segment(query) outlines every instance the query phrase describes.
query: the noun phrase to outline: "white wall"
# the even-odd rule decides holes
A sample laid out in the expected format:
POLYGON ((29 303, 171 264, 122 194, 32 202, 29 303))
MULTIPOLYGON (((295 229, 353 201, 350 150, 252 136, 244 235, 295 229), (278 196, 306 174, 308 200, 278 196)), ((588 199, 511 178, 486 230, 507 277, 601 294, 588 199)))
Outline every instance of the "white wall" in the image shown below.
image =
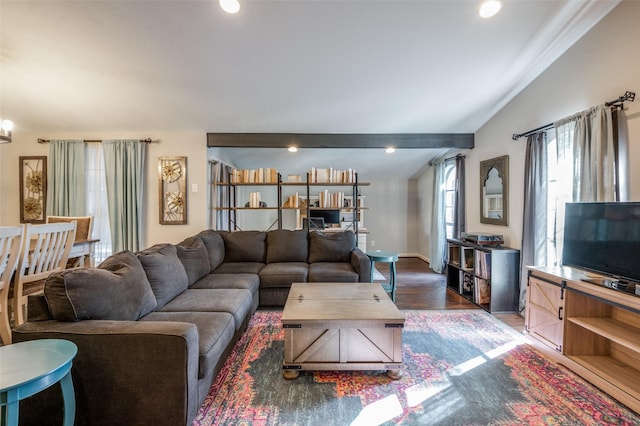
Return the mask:
MULTIPOLYGON (((510 135, 543 125, 618 96, 628 90, 640 93, 640 57, 637 53, 637 42, 640 38, 640 27, 636 22, 640 12, 640 2, 623 1, 581 40, 476 133, 476 148, 466 152, 467 226, 468 231, 503 233, 508 245, 519 249, 521 242, 525 139, 513 142, 510 135), (507 227, 479 224, 479 161, 509 154, 510 186, 509 223, 507 227)), ((145 246, 160 242, 176 242, 207 227, 207 160, 206 135, 199 133, 159 133, 155 132, 116 134, 89 132, 78 134, 54 134, 22 133, 16 130, 13 144, 0 144, 0 223, 4 225, 18 223, 18 157, 22 155, 48 155, 48 145, 37 145, 37 138, 53 139, 60 138, 95 139, 149 137, 160 142, 150 145, 148 152, 146 214, 143 241, 145 246), (188 156, 188 185, 198 183, 198 193, 188 193, 188 225, 158 225, 158 198, 157 157, 178 155, 188 156)), ((368 239, 376 242, 376 248, 394 250, 404 253, 417 251, 428 257, 432 195, 432 169, 428 168, 416 181, 377 178, 374 174, 361 177, 361 181, 371 181, 371 186, 363 188, 370 209, 365 212, 365 224, 371 232, 368 239)), ((626 104, 630 139, 631 200, 640 200, 640 100, 626 104)))
MULTIPOLYGON (((505 244, 515 248, 521 248, 523 205, 524 167, 526 140, 512 141, 511 135, 533 129, 620 96, 627 90, 634 91, 640 96, 640 57, 637 44, 640 39, 640 26, 636 23, 640 13, 640 1, 623 1, 616 8, 480 129, 475 134, 475 148, 466 153, 467 231, 499 233, 505 236, 505 244), (503 155, 509 155, 509 208, 508 227, 480 224, 479 162, 503 155)), ((630 150, 630 201, 640 201, 640 97, 635 103, 625 103, 628 121, 630 150)), ((431 197, 432 170, 428 170, 418 180, 423 195, 419 204, 424 207, 429 205, 431 197)), ((421 253, 428 254, 428 227, 423 227, 420 247, 421 253)))
POLYGON ((146 190, 144 211, 143 248, 162 241, 176 243, 187 237, 194 234, 207 227, 207 163, 206 136, 200 133, 161 133, 153 132, 116 134, 89 132, 78 134, 56 134, 22 133, 15 131, 12 144, 0 144, 0 225, 19 224, 18 156, 44 155, 48 156, 48 145, 36 143, 38 138, 49 139, 98 139, 121 138, 152 138, 155 142, 149 145, 147 153, 146 190), (158 175, 157 168, 159 156, 187 156, 188 213, 187 225, 159 225, 158 175), (198 192, 191 192, 192 184, 197 184, 198 192))

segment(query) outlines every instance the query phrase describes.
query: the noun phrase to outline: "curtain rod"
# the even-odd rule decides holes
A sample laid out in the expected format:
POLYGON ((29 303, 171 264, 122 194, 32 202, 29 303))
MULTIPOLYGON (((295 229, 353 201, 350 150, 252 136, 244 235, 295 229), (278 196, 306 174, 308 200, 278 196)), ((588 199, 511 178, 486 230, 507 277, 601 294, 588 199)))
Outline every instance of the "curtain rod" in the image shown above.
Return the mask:
MULTIPOLYGON (((459 158, 465 158, 465 155, 461 154, 457 154, 457 155, 447 158, 443 159, 442 162, 445 162, 453 160, 459 158)), ((428 166, 433 166, 437 160, 431 160, 428 162, 428 166)))
MULTIPOLYGON (((37 142, 40 144, 45 144, 51 142, 49 141, 51 140, 38 138, 37 142)), ((102 140, 83 140, 84 143, 101 143, 104 141, 102 140)), ((145 143, 153 143, 153 140, 150 138, 146 138, 144 139, 140 139, 140 142, 145 143)))
MULTIPOLYGON (((627 101, 633 102, 635 99, 635 92, 627 91, 623 95, 613 100, 605 102, 605 106, 615 108, 622 107, 624 102, 627 101)), ((554 127, 553 122, 548 124, 519 134, 513 134, 512 137, 513 140, 518 140, 519 138, 528 136, 539 132, 544 130, 548 130, 554 127)))

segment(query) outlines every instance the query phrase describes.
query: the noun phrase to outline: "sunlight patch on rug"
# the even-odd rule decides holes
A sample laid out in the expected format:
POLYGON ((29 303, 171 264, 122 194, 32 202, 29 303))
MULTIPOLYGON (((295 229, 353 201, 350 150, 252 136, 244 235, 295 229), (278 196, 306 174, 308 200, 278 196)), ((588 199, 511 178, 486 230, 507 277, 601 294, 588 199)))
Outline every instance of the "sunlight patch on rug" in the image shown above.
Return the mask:
POLYGON ((523 342, 523 336, 482 310, 449 310, 445 311, 405 311, 406 321, 403 336, 404 377, 396 382, 387 377, 384 371, 303 371, 298 379, 289 382, 282 378, 284 335, 280 322, 281 312, 260 311, 255 314, 247 331, 235 347, 199 411, 194 425, 327 425, 424 424, 435 425, 590 424, 638 424, 640 419, 636 415, 565 368, 554 364, 523 342))

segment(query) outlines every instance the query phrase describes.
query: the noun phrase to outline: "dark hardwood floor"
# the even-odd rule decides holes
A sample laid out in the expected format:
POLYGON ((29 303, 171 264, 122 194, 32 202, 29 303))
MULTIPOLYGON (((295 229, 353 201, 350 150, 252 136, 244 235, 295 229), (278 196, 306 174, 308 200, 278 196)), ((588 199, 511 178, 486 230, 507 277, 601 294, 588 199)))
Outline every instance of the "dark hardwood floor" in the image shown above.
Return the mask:
MULTIPOLYGON (((479 307, 446 287, 446 275, 438 274, 431 270, 428 263, 418 258, 400 258, 396 265, 396 281, 397 285, 396 296, 396 305, 401 309, 437 310, 452 309, 480 309, 479 307)), ((520 332, 524 330, 524 318, 517 314, 494 314, 494 316, 520 332)), ((378 263, 375 268, 388 279, 389 275, 388 264, 378 263)))

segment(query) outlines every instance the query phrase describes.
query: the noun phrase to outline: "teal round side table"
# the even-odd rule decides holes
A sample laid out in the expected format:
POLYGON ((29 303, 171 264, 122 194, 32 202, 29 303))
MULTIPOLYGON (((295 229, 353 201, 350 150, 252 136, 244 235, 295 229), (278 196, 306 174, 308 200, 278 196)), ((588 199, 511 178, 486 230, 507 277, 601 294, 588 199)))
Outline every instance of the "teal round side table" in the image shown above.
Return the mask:
POLYGON ((375 262, 380 262, 389 263, 390 271, 390 280, 388 284, 383 284, 383 287, 391 296, 393 303, 396 299, 395 295, 396 291, 396 269, 395 262, 397 262, 399 254, 395 252, 377 250, 366 252, 370 260, 371 266, 371 282, 374 282, 374 270, 375 262))
POLYGON ((17 426, 19 415, 19 401, 29 397, 49 387, 57 382, 61 383, 64 402, 64 426, 73 426, 75 418, 75 398, 71 374, 72 361, 77 353, 77 347, 73 342, 59 339, 43 339, 18 343, 0 347, 0 403, 2 418, 2 425, 17 426))

